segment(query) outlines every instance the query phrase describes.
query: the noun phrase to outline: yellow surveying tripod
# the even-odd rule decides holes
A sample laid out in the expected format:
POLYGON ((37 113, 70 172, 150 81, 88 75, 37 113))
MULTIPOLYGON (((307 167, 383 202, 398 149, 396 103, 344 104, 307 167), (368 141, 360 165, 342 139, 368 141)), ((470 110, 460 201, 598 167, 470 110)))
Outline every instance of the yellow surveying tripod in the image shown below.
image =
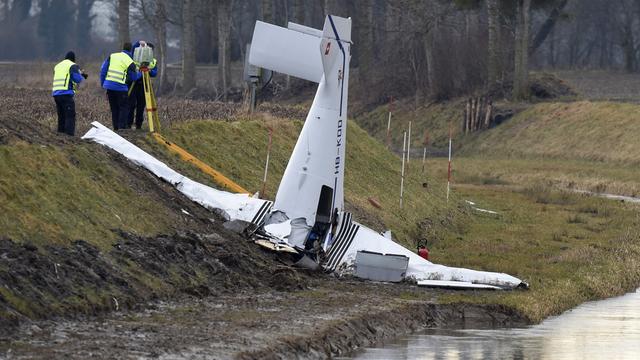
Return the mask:
POLYGON ((155 96, 151 81, 151 78, 149 73, 150 69, 146 66, 140 68, 141 71, 145 97, 146 108, 148 123, 150 132, 160 132, 160 124, 157 112, 157 105, 155 96))
MULTIPOLYGON (((142 78, 145 97, 147 117, 150 132, 155 133, 160 131, 160 124, 157 112, 157 104, 150 77, 150 72, 149 63, 155 63, 155 60, 153 56, 153 48, 148 45, 145 41, 140 41, 140 46, 135 48, 133 55, 133 60, 138 64, 140 64, 140 70, 142 73, 142 78)), ((135 85, 134 82, 129 90, 129 97, 135 85)))
MULTIPOLYGON (((224 190, 240 193, 249 193, 249 192, 219 172, 195 157, 174 143, 164 138, 160 133, 160 124, 157 112, 157 104, 151 80, 149 64, 156 62, 153 58, 153 49, 145 43, 141 41, 141 46, 137 47, 134 51, 133 57, 137 64, 140 64, 140 70, 142 73, 142 78, 145 97, 147 117, 150 132, 153 138, 172 152, 178 155, 184 161, 193 164, 206 174, 212 177, 212 180, 220 186, 224 190)), ((129 91, 129 96, 134 86, 133 83, 129 91)))
MULTIPOLYGON (((139 68, 142 73, 142 78, 145 97, 146 109, 149 127, 150 132, 154 133, 156 132, 160 132, 160 124, 157 112, 157 104, 149 73, 150 69, 146 66, 143 66, 139 68)), ((128 96, 130 96, 135 84, 134 82, 129 89, 128 96)))

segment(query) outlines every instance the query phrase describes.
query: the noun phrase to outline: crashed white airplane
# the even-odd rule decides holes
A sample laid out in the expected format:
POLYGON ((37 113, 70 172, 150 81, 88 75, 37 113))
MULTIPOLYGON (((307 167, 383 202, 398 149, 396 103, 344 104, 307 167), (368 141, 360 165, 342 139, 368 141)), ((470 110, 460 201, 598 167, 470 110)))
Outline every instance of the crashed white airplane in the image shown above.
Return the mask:
POLYGON ((298 265, 309 267, 321 267, 327 271, 343 273, 352 271, 359 251, 405 256, 408 260, 405 277, 413 279, 420 285, 457 288, 494 289, 510 289, 528 286, 524 282, 507 274, 448 267, 431 263, 386 237, 352 220, 352 215, 344 210, 344 181, 347 110, 347 99, 351 42, 351 20, 334 16, 326 16, 323 31, 292 23, 285 28, 258 21, 254 31, 249 60, 250 64, 318 83, 317 92, 280 184, 274 203, 250 197, 246 194, 234 194, 217 190, 184 177, 97 122, 84 138, 106 145, 174 185, 185 195, 204 206, 217 211, 232 222, 242 222, 253 227, 252 234, 261 245, 292 253, 298 265))

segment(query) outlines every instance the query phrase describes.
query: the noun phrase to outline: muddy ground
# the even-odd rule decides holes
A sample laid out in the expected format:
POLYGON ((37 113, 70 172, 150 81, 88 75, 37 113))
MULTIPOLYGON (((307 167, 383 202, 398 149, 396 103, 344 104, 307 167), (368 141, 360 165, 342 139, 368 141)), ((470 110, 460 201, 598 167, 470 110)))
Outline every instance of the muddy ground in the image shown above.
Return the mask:
POLYGON ((348 353, 358 347, 370 345, 430 326, 506 326, 523 325, 525 320, 505 308, 493 306, 465 305, 436 305, 431 301, 441 292, 416 288, 408 285, 374 284, 350 280, 317 279, 309 283, 307 290, 281 291, 260 287, 223 295, 212 295, 200 298, 183 296, 173 301, 149 303, 140 311, 116 312, 108 316, 80 321, 43 321, 23 324, 19 331, 0 339, 0 355, 10 358, 66 358, 81 359, 95 356, 112 359, 133 358, 273 359, 288 358, 323 358, 348 353))
MULTIPOLYGON (((55 104, 49 90, 21 88, 1 88, 0 93, 0 144, 5 144, 12 140, 18 140, 30 143, 58 143, 70 140, 63 137, 56 136, 57 118, 55 104)), ((227 103, 203 99, 199 100, 192 100, 174 97, 165 97, 158 100, 158 115, 163 126, 169 126, 173 123, 202 119, 241 119, 246 116, 246 110, 241 103, 227 103)), ((77 118, 76 123, 76 136, 80 136, 89 130, 91 122, 98 121, 105 125, 110 126, 111 122, 110 112, 106 95, 103 91, 96 89, 86 89, 77 93, 75 97, 77 118)), ((306 118, 306 108, 286 106, 269 103, 262 103, 258 108, 259 113, 269 116, 302 120, 306 118)))

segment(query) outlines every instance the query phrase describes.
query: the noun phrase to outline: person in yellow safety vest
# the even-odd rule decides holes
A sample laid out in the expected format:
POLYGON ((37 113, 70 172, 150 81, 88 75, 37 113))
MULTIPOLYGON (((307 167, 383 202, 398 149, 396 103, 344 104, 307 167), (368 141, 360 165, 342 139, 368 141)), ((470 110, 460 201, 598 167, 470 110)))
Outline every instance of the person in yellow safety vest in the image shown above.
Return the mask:
POLYGON ((117 52, 110 55, 103 63, 101 67, 100 80, 102 87, 107 90, 107 95, 112 115, 112 123, 114 130, 126 129, 127 121, 129 111, 128 96, 129 85, 133 82, 141 78, 141 74, 137 69, 133 61, 131 52, 132 48, 131 42, 124 43, 122 52, 117 52))
MULTIPOLYGON (((144 118, 143 114, 145 110, 146 102, 144 91, 143 80, 139 80, 134 82, 130 91, 129 100, 129 110, 127 128, 132 128, 135 117, 135 123, 136 129, 141 129, 144 118)), ((155 57, 150 64, 140 64, 136 63, 137 67, 145 66, 148 68, 150 77, 156 77, 158 72, 157 61, 155 57)), ((142 41, 138 41, 133 46, 133 53, 137 47, 141 46, 142 41)), ((152 49, 154 49, 153 43, 145 43, 152 49)))
POLYGON ((55 65, 52 86, 52 95, 56 104, 58 119, 58 124, 57 131, 60 133, 65 133, 73 137, 75 133, 76 114, 74 96, 78 84, 88 77, 79 67, 75 62, 75 53, 72 51, 68 51, 64 60, 55 65))

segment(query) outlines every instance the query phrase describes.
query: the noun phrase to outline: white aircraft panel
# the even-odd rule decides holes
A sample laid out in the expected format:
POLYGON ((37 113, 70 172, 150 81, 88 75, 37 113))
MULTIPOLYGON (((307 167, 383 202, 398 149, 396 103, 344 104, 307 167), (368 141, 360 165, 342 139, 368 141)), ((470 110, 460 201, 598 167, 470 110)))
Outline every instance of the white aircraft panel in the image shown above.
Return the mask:
POLYGON ((257 20, 254 32, 251 47, 249 60, 250 64, 299 78, 319 83, 323 75, 323 67, 321 58, 318 53, 321 39, 315 36, 266 23, 257 20))

